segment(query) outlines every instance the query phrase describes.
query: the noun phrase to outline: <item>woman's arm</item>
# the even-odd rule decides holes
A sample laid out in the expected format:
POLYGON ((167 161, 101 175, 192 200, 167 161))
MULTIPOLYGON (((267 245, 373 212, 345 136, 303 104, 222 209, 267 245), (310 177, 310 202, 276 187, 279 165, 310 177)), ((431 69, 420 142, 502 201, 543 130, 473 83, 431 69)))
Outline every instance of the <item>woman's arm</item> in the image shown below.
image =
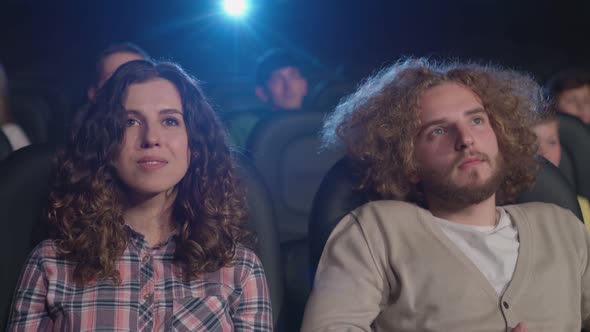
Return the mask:
POLYGON ((47 281, 44 270, 41 263, 41 247, 37 247, 30 255, 25 265, 18 282, 12 305, 10 311, 10 315, 6 331, 28 331, 51 330, 52 321, 49 315, 46 307, 47 285, 47 281))
POLYGON ((241 284, 242 290, 241 296, 233 304, 233 313, 232 318, 235 331, 272 331, 272 317, 270 297, 264 271, 261 263, 254 253, 250 251, 246 251, 244 261, 236 263, 236 266, 241 265, 244 271, 241 284))

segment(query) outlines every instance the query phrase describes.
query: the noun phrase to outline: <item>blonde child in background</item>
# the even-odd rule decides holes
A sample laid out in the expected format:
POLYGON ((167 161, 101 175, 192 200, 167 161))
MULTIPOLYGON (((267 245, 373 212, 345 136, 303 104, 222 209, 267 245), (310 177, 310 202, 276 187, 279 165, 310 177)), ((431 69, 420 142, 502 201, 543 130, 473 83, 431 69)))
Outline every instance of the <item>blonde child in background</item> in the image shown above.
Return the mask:
MULTIPOLYGON (((561 156, 561 146, 559 136, 559 120, 552 112, 536 124, 533 129, 537 137, 538 153, 557 167, 559 167, 561 156)), ((590 231, 590 203, 587 198, 578 195, 578 202, 580 206, 586 229, 590 231)))

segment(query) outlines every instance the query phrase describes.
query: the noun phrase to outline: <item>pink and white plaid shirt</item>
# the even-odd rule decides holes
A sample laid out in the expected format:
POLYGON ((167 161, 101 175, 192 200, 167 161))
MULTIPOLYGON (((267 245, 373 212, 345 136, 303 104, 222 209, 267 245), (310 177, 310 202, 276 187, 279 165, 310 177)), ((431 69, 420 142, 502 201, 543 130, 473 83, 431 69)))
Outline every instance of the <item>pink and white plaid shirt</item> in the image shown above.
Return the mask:
POLYGON ((232 265, 211 273, 203 274, 194 280, 184 281, 179 267, 172 262, 176 243, 172 238, 159 246, 149 248, 142 235, 129 229, 130 241, 123 255, 117 262, 122 284, 117 285, 106 279, 79 288, 71 278, 75 264, 57 256, 52 240, 45 240, 33 250, 22 272, 11 310, 7 331, 157 331, 272 331, 271 305, 263 267, 255 253, 248 249, 239 247, 232 265))

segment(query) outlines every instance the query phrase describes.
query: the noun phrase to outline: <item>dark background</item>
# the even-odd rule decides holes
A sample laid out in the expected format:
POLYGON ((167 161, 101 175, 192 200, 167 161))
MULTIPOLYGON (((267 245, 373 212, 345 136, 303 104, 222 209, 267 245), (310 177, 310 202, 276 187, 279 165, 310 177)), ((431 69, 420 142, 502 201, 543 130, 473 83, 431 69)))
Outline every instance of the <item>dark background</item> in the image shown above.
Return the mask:
POLYGON ((203 81, 207 92, 222 106, 237 107, 226 100, 253 95, 251 86, 256 58, 270 47, 282 47, 298 55, 304 62, 312 84, 328 77, 340 76, 356 81, 382 66, 403 56, 429 56, 435 58, 471 59, 502 64, 531 72, 541 81, 559 69, 575 65, 587 65, 590 61, 590 1, 570 0, 503 1, 499 0, 421 0, 417 1, 383 0, 252 0, 249 16, 239 21, 222 15, 220 1, 206 0, 106 0, 98 1, 76 0, 0 0, 0 58, 12 82, 58 87, 74 101, 83 98, 96 54, 112 42, 131 41, 146 49, 153 56, 178 62, 203 81))

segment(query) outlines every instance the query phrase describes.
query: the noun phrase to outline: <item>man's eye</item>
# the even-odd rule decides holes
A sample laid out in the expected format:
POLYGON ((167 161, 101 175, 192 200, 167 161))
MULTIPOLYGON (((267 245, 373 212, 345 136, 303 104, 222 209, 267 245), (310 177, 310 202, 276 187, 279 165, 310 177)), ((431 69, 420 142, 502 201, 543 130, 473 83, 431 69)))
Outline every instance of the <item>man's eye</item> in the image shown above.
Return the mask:
POLYGON ((479 117, 474 118, 472 121, 474 124, 482 124, 484 122, 483 118, 479 117))
POLYGON ((432 130, 432 134, 436 136, 441 135, 445 133, 445 130, 442 128, 434 128, 436 129, 432 130))

